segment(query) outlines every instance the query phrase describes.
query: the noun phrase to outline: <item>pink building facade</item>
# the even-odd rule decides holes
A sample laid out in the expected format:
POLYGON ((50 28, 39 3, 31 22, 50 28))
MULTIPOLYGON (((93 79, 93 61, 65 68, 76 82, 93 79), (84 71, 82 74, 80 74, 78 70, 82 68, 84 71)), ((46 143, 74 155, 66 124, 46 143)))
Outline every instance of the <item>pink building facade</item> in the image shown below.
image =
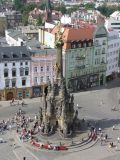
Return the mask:
MULTIPOLYGON (((56 60, 56 56, 55 51, 54 51, 50 53, 49 49, 48 51, 43 50, 43 51, 42 55, 41 53, 36 53, 32 55, 31 60, 31 79, 32 93, 32 97, 42 96, 43 92, 46 87, 48 82, 50 81, 53 82, 55 75, 55 70, 54 68, 56 60)), ((41 51, 42 53, 42 50, 41 51)))

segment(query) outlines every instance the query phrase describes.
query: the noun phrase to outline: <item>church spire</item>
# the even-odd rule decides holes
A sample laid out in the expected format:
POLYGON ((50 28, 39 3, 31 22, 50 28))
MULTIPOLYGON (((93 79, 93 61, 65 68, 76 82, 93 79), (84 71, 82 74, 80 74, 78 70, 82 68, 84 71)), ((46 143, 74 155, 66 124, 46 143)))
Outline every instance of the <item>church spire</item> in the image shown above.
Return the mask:
POLYGON ((52 20, 52 10, 51 1, 50 0, 46 0, 46 17, 45 15, 46 19, 45 18, 46 22, 51 22, 52 20))
POLYGON ((52 11, 51 1, 50 0, 46 0, 46 9, 52 11))

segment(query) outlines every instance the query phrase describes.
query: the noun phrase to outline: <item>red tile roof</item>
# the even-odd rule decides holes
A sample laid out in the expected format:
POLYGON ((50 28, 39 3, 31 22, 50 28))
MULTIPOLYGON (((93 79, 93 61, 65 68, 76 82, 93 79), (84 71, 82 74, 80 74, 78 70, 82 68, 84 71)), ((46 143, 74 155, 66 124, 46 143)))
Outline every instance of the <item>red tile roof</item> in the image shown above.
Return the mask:
MULTIPOLYGON (((75 41, 88 39, 93 39, 93 34, 95 30, 96 26, 89 24, 81 24, 80 27, 64 27, 66 28, 62 27, 64 28, 63 37, 64 42, 74 41, 75 39, 75 41)), ((58 32, 58 28, 56 25, 51 32, 53 34, 57 33, 58 32)))

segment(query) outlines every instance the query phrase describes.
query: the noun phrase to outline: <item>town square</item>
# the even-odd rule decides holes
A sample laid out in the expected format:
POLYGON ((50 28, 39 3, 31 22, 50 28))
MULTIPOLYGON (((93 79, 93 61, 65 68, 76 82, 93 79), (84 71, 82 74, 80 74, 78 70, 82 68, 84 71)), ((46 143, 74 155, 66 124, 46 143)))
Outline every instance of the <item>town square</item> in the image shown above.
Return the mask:
MULTIPOLYGON (((86 123, 87 122, 91 123, 91 125, 95 127, 98 131, 100 127, 103 134, 103 136, 108 135, 106 142, 103 141, 101 145, 100 135, 98 132, 97 140, 85 144, 84 146, 75 144, 66 151, 58 151, 42 149, 32 146, 29 143, 23 142, 19 139, 19 134, 16 133, 16 129, 14 127, 9 130, 4 130, 0 137, 7 143, 0 143, 0 156, 4 160, 8 159, 12 160, 14 156, 14 160, 20 159, 22 160, 24 156, 29 159, 56 159, 54 160, 61 159, 71 159, 75 156, 77 160, 79 157, 84 160, 93 159, 93 158, 97 160, 100 159, 106 160, 108 159, 119 158, 119 153, 120 145, 117 138, 119 137, 120 128, 119 123, 120 123, 119 116, 120 111, 119 100, 120 93, 119 90, 119 79, 117 79, 104 86, 100 88, 99 87, 94 89, 79 93, 74 93, 75 101, 75 108, 78 109, 78 115, 80 119, 84 119, 86 123), (113 142, 115 146, 113 148, 109 148, 109 142, 113 142), (115 110, 113 110, 113 106, 115 106, 115 110), (113 130, 113 125, 115 127, 113 130), (14 147, 14 142, 16 146, 14 147)), ((1 102, 0 113, 0 118, 2 123, 3 118, 6 122, 9 117, 11 119, 19 109, 19 107, 25 112, 27 116, 29 116, 34 119, 34 116, 39 112, 39 108, 42 102, 42 98, 36 98, 34 99, 25 99, 26 106, 21 106, 16 105, 10 106, 9 101, 5 102, 1 102)), ((85 133, 80 133, 83 137, 78 137, 79 141, 82 141, 82 138, 87 138, 88 135, 85 133)), ((72 139, 70 139, 69 144, 71 147, 74 142, 74 137, 72 143, 72 139)), ((46 142, 52 138, 52 137, 45 140, 46 142)), ((56 142, 53 138, 53 143, 56 142)), ((65 143, 68 145, 68 142, 65 143)), ((77 143, 79 143, 78 141, 77 139, 77 143)), ((76 144, 76 139, 75 142, 76 144)))
POLYGON ((91 160, 119 160, 120 154, 120 4, 119 0, 28 0, 0 0, 0 160, 91 160))

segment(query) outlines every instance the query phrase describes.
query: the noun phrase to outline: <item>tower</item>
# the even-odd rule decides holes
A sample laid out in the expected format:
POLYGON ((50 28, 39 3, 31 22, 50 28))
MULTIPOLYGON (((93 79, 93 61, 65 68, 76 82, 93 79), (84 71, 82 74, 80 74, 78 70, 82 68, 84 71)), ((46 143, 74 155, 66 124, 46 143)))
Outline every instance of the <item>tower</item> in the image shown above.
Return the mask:
POLYGON ((45 13, 45 21, 48 22, 52 22, 52 10, 51 1, 50 0, 46 0, 46 4, 45 13))

